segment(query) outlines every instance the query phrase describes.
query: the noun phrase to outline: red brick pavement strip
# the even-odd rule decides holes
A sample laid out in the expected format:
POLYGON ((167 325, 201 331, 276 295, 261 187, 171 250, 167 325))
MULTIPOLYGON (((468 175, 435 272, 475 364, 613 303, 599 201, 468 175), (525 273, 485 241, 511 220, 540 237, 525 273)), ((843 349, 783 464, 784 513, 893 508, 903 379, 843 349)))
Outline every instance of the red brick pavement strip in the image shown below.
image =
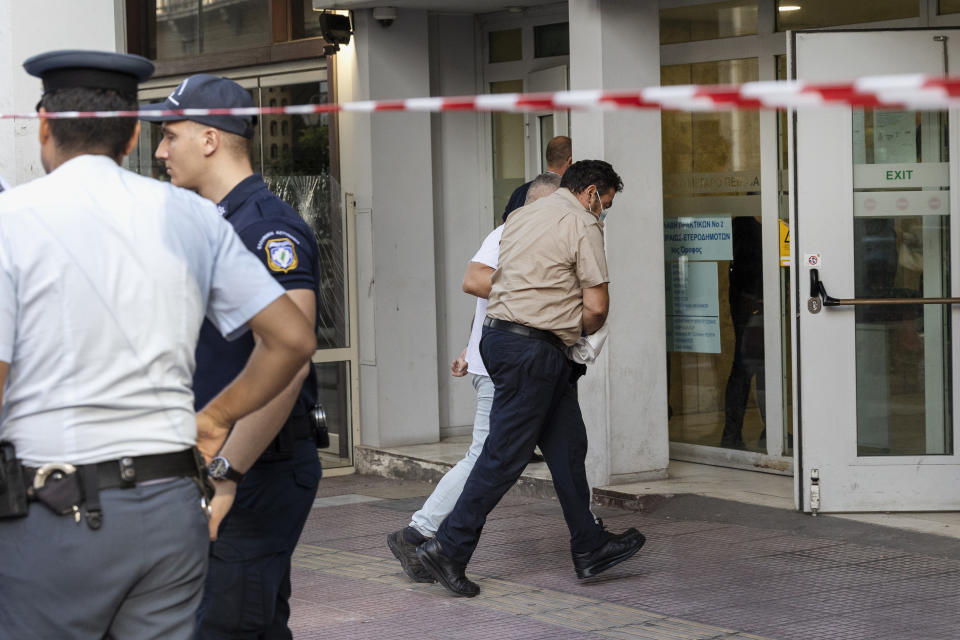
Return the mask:
MULTIPOLYGON (((292 625, 296 638, 484 638, 629 638, 668 639, 769 637, 784 640, 835 638, 846 640, 927 640, 960 638, 960 558, 926 556, 896 549, 825 536, 728 523, 679 520, 608 509, 600 512, 612 531, 635 525, 647 535, 648 543, 638 556, 592 580, 576 581, 570 563, 566 529, 555 501, 507 498, 492 514, 468 572, 484 589, 479 597, 469 600, 449 597, 440 586, 409 583, 385 545, 385 535, 405 525, 422 498, 406 498, 314 509, 305 531, 295 563, 292 625)), ((326 485, 327 495, 336 495, 336 487, 326 485)))

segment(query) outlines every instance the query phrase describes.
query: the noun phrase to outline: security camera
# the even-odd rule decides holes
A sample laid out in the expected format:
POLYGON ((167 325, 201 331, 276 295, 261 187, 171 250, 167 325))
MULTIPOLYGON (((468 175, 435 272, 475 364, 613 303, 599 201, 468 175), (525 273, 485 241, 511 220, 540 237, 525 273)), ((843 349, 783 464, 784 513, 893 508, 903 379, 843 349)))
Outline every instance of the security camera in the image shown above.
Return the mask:
POLYGON ((391 26, 397 17, 397 11, 395 7, 378 7, 373 9, 373 18, 378 21, 381 26, 385 28, 391 26))
POLYGON ((321 35, 327 43, 338 45, 345 45, 349 44, 353 32, 350 17, 324 11, 318 17, 319 28, 321 35))

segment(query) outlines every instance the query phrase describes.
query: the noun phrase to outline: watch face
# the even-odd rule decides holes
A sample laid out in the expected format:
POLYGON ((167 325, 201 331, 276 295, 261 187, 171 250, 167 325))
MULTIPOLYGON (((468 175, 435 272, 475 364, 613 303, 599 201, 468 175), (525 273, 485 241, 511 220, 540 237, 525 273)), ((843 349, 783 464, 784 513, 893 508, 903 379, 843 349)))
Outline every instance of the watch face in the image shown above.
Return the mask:
POLYGON ((223 479, 226 475, 227 471, 229 468, 229 464, 226 459, 220 456, 216 456, 211 462, 208 468, 209 476, 215 479, 223 479))

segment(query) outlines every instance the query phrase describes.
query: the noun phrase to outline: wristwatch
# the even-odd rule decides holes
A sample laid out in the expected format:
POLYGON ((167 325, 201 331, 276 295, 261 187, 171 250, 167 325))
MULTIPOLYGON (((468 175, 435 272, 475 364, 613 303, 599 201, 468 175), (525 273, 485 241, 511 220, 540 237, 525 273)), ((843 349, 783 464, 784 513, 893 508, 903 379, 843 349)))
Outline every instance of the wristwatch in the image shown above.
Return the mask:
POLYGON ((230 463, 224 456, 215 456, 212 460, 208 467, 208 473, 211 478, 215 480, 230 480, 239 484, 243 478, 244 474, 231 467, 230 463))

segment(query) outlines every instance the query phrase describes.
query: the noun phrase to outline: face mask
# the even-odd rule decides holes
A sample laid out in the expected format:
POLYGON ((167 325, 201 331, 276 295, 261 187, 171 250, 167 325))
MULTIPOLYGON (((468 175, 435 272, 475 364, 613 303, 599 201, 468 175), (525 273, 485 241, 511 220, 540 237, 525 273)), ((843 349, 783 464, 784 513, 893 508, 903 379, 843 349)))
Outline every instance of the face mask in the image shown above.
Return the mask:
POLYGON ((593 193, 597 198, 597 200, 600 205, 601 210, 599 215, 599 219, 601 223, 605 220, 608 210, 604 208, 600 199, 598 189, 593 193))

